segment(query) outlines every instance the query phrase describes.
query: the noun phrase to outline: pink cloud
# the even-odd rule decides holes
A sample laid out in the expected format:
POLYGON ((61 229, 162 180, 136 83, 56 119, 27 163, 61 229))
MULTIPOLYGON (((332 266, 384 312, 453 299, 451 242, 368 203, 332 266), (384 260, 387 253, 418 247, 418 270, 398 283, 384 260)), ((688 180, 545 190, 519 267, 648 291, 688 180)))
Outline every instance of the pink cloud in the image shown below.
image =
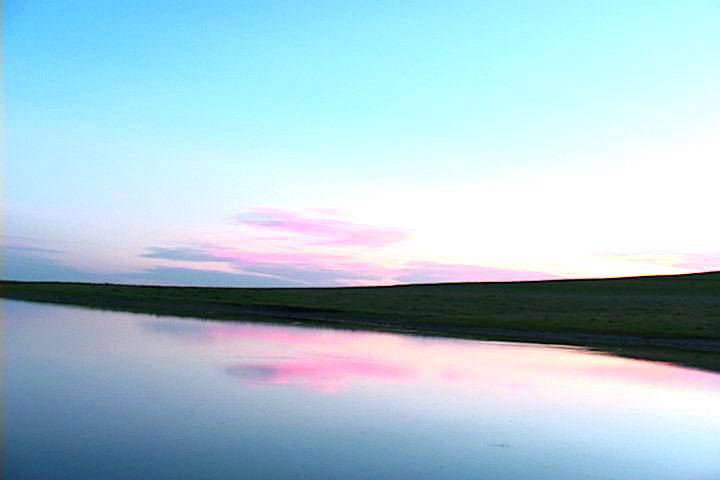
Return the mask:
POLYGON ((222 262, 242 272, 290 280, 313 286, 368 285, 408 283, 470 282, 557 279, 561 277, 543 272, 516 270, 484 266, 461 264, 450 264, 426 261, 413 261, 397 267, 365 262, 354 261, 351 256, 334 253, 324 253, 296 250, 262 251, 240 251, 224 247, 206 245, 194 247, 152 247, 144 257, 183 261, 207 261, 222 262))
POLYGON ((224 263, 233 269, 243 273, 284 279, 292 281, 297 285, 330 286, 364 284, 382 281, 386 275, 391 274, 391 270, 378 265, 368 263, 349 261, 347 255, 294 250, 252 251, 236 250, 225 247, 206 245, 199 245, 191 247, 150 247, 143 257, 182 262, 211 262, 224 263))
POLYGON ((224 263, 226 272, 230 269, 240 274, 285 281, 297 286, 363 286, 408 283, 532 280, 559 278, 553 275, 532 271, 513 270, 484 266, 460 264, 446 264, 428 261, 414 261, 400 265, 391 265, 379 260, 375 262, 359 255, 360 251, 367 256, 366 248, 376 249, 408 239, 408 232, 398 228, 372 226, 339 219, 340 212, 321 209, 306 209, 302 213, 272 208, 255 208, 237 216, 236 220, 247 227, 241 248, 230 245, 197 244, 172 247, 150 247, 143 257, 182 262, 211 262, 224 263))
MULTIPOLYGON (((410 237, 407 231, 397 228, 372 226, 333 218, 303 215, 295 212, 266 208, 258 208, 239 215, 235 218, 242 224, 275 232, 308 238, 312 244, 330 246, 347 246, 373 248, 377 248, 404 241, 410 237)), ((314 210, 313 214, 322 214, 322 211, 314 210)))
POLYGON ((618 254, 608 255, 612 258, 621 260, 627 262, 639 263, 649 265, 654 265, 692 270, 697 272, 716 271, 720 270, 720 252, 688 253, 666 252, 647 252, 627 254, 618 254))
POLYGON ((457 264, 448 264, 425 261, 416 261, 405 265, 396 278, 398 280, 409 283, 465 282, 502 281, 536 280, 555 279, 562 278, 555 275, 540 272, 506 269, 482 266, 457 264))
POLYGON ((698 253, 694 254, 689 254, 683 255, 683 261, 674 265, 675 266, 697 271, 711 271, 720 270, 720 253, 698 253))
POLYGON ((150 247, 143 257, 182 262, 210 262, 225 263, 225 273, 230 269, 238 273, 285 281, 300 286, 363 286, 405 283, 422 283, 533 280, 560 278, 554 275, 533 271, 514 270, 485 266, 461 264, 448 264, 418 260, 403 264, 388 265, 386 261, 368 261, 366 248, 376 249, 409 239, 409 233, 403 229, 368 225, 341 219, 339 211, 324 209, 305 209, 302 213, 274 208, 254 208, 237 216, 235 221, 247 227, 241 246, 202 244, 169 247, 150 247))

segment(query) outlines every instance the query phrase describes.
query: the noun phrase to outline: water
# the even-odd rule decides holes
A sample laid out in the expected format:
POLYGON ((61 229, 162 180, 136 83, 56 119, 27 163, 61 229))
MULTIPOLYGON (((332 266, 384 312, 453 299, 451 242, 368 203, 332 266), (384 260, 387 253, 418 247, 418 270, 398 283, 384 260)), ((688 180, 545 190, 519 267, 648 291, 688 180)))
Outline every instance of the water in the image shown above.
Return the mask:
POLYGON ((259 324, 210 322, 9 301, 4 301, 4 479, 335 479, 694 480, 720 480, 720 375, 655 363, 629 360, 571 349, 259 324))

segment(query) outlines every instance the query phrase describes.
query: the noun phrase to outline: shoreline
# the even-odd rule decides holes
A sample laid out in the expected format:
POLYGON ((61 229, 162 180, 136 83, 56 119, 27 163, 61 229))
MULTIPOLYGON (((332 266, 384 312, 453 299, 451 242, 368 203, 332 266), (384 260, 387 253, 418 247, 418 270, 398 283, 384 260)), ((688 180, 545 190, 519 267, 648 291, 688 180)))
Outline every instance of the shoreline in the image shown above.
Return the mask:
MULTIPOLYGON (((647 287, 627 298, 620 298, 647 278, 566 281, 568 286, 593 287, 577 301, 578 293, 571 288, 556 292, 549 291, 564 283, 552 282, 473 284, 416 285, 396 287, 372 287, 364 289, 264 289, 140 286, 51 282, 0 282, 0 298, 79 306, 98 309, 223 321, 250 321, 312 326, 482 340, 575 346, 626 357, 665 362, 720 372, 720 336, 713 331, 702 336, 692 336, 681 330, 663 330, 662 313, 667 313, 668 305, 682 307, 690 320, 685 321, 689 332, 720 326, 720 287, 720 273, 696 275, 703 280, 712 279, 708 295, 696 295, 698 287, 677 296, 675 303, 669 301, 671 291, 657 290, 651 296, 647 287), (599 325, 592 321, 614 305, 618 305, 625 318, 599 325), (542 320, 531 323, 532 317, 549 318, 555 310, 566 316, 564 324, 556 321, 552 328, 542 329, 542 320), (597 288, 624 281, 624 290, 612 297, 597 288), (503 310, 488 300, 487 290, 500 288, 503 310), (407 302, 422 302, 424 298, 426 308, 418 314, 407 314, 407 302), (462 289, 471 291, 473 302, 469 308, 457 294, 462 289), (657 335, 648 335, 647 322, 655 320, 657 335), (586 306, 586 312, 564 311, 580 305, 586 306), (467 312, 476 315, 467 320, 460 315, 467 312), (460 303, 457 311, 444 312, 460 303)), ((665 288, 682 278, 696 279, 691 276, 648 277, 665 288)))

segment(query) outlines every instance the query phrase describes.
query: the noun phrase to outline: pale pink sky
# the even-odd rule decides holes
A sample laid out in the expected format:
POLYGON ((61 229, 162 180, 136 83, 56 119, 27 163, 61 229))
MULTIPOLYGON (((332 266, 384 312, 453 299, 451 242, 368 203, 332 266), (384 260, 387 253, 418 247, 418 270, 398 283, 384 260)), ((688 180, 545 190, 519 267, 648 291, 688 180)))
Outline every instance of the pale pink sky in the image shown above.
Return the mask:
MULTIPOLYGON (((125 22, 67 34, 66 25, 39 6, 27 5, 7 33, 8 54, 3 216, 4 278, 228 286, 324 286, 650 275, 720 270, 720 224, 717 220, 720 156, 720 57, 712 46, 720 41, 713 2, 672 2, 646 10, 590 5, 583 9, 555 7, 550 17, 542 3, 502 15, 483 1, 469 5, 466 14, 431 5, 418 9, 417 25, 387 15, 344 17, 339 10, 330 32, 315 23, 301 32, 305 42, 289 36, 288 26, 262 21, 268 32, 249 28, 241 37, 213 31, 200 51, 169 49, 167 45, 198 45, 159 15, 143 15, 119 2, 112 7, 136 19, 132 25, 158 41, 136 43, 125 22), (55 32, 51 43, 37 39, 37 31, 55 32)), ((73 16, 87 26, 97 26, 90 5, 73 16)), ((228 13, 238 24, 247 21, 246 11, 228 13)), ((212 14, 198 8, 188 21, 212 14)))

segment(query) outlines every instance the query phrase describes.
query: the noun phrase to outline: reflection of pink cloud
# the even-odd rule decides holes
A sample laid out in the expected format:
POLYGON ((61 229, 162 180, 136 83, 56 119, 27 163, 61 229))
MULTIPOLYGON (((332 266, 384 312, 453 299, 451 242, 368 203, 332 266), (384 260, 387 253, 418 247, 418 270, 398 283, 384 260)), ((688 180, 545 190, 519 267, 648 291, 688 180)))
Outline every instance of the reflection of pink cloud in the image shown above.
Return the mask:
POLYGON ((598 381, 606 381, 611 380, 635 385, 652 386, 658 386, 664 388, 687 389, 702 389, 711 386, 718 387, 718 378, 709 375, 705 372, 698 370, 676 368, 669 365, 664 367, 662 363, 645 361, 635 361, 631 362, 622 362, 599 364, 585 364, 579 363, 573 367, 568 368, 566 372, 575 376, 581 376, 598 381))
POLYGON ((387 338, 387 334, 380 334, 376 332, 364 332, 290 326, 281 327, 273 325, 268 325, 248 323, 224 323, 216 322, 198 323, 194 322, 182 323, 159 321, 153 321, 146 324, 149 330, 173 335, 179 338, 198 343, 226 343, 238 341, 249 341, 257 344, 270 343, 276 344, 282 347, 292 346, 334 348, 342 348, 352 344, 368 345, 368 341, 377 342, 387 338))
POLYGON ((408 368, 366 359, 332 358, 310 358, 275 364, 247 364, 237 365, 226 368, 226 373, 251 381, 273 385, 300 384, 320 392, 333 393, 346 386, 354 379, 386 379, 395 381, 414 377, 414 371, 408 368))
MULTIPOLYGON (((621 405, 631 396, 666 405, 665 397, 672 398, 678 408, 684 408, 695 398, 717 396, 720 392, 720 375, 655 362, 643 362, 567 348, 408 336, 385 333, 240 323, 200 322, 168 320, 155 320, 146 324, 154 332, 198 344, 198 352, 213 352, 213 358, 232 358, 225 368, 227 374, 251 383, 297 386, 323 392, 336 392, 355 383, 369 384, 375 382, 423 384, 470 402, 485 398, 489 392, 506 402, 524 401, 533 402, 551 401, 556 405, 573 405, 580 401, 606 405, 621 405)), ((703 405, 715 403, 697 403, 695 410, 699 412, 703 405)))
MULTIPOLYGON (((294 212, 276 209, 264 208, 258 208, 242 214, 237 217, 238 221, 243 224, 278 232, 310 238, 314 244, 332 246, 381 247, 386 245, 400 242, 409 238, 408 232, 395 228, 370 226, 337 219, 312 217, 302 215, 294 212)), ((320 213, 316 209, 315 213, 320 213)))
POLYGON ((468 380, 468 372, 453 368, 444 370, 441 374, 441 378, 446 381, 451 382, 456 382, 456 381, 460 382, 468 380))

